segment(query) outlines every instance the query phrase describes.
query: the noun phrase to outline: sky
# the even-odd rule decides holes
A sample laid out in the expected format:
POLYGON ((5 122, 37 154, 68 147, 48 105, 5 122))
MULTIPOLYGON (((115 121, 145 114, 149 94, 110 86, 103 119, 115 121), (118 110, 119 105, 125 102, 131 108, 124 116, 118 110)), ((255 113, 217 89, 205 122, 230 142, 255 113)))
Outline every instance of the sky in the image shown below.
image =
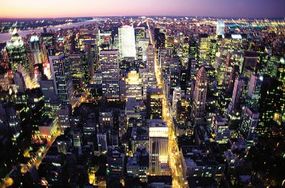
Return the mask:
POLYGON ((24 18, 47 17, 72 17, 95 16, 139 16, 143 15, 148 16, 203 16, 226 17, 257 17, 262 18, 266 17, 283 18, 285 17, 285 0, 0 0, 0 17, 8 18, 24 18))

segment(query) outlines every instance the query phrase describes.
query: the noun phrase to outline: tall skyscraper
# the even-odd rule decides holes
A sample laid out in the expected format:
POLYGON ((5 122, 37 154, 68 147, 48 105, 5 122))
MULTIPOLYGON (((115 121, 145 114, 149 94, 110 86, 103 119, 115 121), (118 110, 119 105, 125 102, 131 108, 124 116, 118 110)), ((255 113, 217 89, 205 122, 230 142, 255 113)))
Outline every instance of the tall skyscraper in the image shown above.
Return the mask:
POLYGON ((160 89, 154 88, 150 88, 148 89, 147 98, 147 119, 161 119, 162 117, 162 93, 160 89))
POLYGON ((99 62, 101 67, 102 75, 102 89, 103 95, 105 99, 113 101, 114 100, 119 100, 120 96, 120 87, 119 83, 120 79, 120 72, 118 55, 119 55, 117 50, 105 50, 100 52, 99 58, 99 62))
POLYGON ((49 57, 50 65, 51 66, 52 78, 54 82, 55 90, 58 97, 62 104, 71 104, 72 102, 73 92, 73 88, 72 79, 70 73, 70 65, 68 59, 63 55, 65 54, 57 54, 57 55, 49 57))
POLYGON ((248 106, 252 107, 253 108, 258 109, 259 105, 259 101, 261 93, 260 94, 262 82, 263 80, 263 76, 259 76, 254 74, 252 74, 250 80, 248 84, 248 91, 247 102, 248 106))
POLYGON ((207 89, 207 83, 208 83, 207 79, 207 75, 205 67, 201 67, 198 71, 197 73, 195 86, 194 91, 193 100, 192 119, 195 123, 205 116, 205 112, 206 105, 207 89))
POLYGON ((24 68, 26 72, 29 72, 29 65, 27 56, 26 51, 22 37, 18 34, 16 30, 14 30, 11 37, 10 41, 7 42, 6 47, 8 54, 11 66, 13 70, 18 70, 18 66, 20 65, 24 68))
POLYGON ((143 89, 143 94, 145 98, 146 96, 148 87, 155 87, 156 85, 155 69, 154 70, 155 62, 155 50, 153 45, 151 44, 149 44, 147 48, 146 66, 145 69, 142 70, 143 84, 144 88, 143 89))
POLYGON ((216 35, 219 36, 224 36, 225 30, 225 24, 223 20, 219 20, 217 21, 216 30, 216 35))
POLYGON ((244 135, 244 137, 248 139, 252 139, 254 135, 255 134, 256 134, 255 128, 257 127, 259 119, 259 113, 253 109, 246 107, 243 110, 242 115, 242 119, 241 128, 240 126, 241 131, 244 135))
POLYGON ((149 173, 153 175, 162 175, 167 168, 168 158, 168 128, 164 121, 162 120, 154 119, 156 120, 150 120, 148 121, 149 127, 149 173))
POLYGON ((126 81, 126 98, 136 98, 137 100, 141 100, 142 98, 142 79, 140 77, 139 73, 135 71, 130 71, 127 76, 126 81))
POLYGON ((14 84, 16 85, 17 89, 18 92, 23 93, 25 92, 26 88, 25 82, 23 76, 20 72, 16 71, 14 74, 13 81, 14 79, 14 84))
POLYGON ((136 53, 135 36, 135 32, 133 27, 131 26, 125 25, 121 27, 120 27, 118 31, 119 37, 119 46, 120 54, 121 58, 136 58, 136 53))
POLYGON ((34 62, 34 64, 41 64, 42 62, 40 48, 40 44, 39 37, 36 35, 32 35, 30 38, 30 47, 34 62))
POLYGON ((173 91, 172 102, 172 111, 175 118, 176 118, 177 112, 177 104, 180 99, 181 101, 181 98, 182 92, 180 87, 176 87, 176 89, 175 87, 173 91))
POLYGON ((230 113, 236 110, 241 106, 239 106, 240 104, 240 100, 242 95, 244 84, 245 86, 244 79, 240 77, 237 77, 234 84, 234 90, 233 88, 232 98, 230 103, 228 107, 228 112, 230 113))

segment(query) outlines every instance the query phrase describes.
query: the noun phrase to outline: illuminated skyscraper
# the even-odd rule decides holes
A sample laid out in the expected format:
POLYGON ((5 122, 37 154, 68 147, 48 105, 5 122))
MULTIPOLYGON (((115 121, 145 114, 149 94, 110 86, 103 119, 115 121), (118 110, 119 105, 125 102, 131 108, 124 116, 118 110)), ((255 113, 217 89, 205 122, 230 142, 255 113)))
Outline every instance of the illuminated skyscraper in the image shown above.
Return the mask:
POLYGON ((225 30, 225 24, 223 20, 219 20, 217 21, 216 30, 216 35, 219 36, 224 36, 225 30))
POLYGON ((30 44, 31 53, 32 53, 34 61, 34 64, 41 64, 42 62, 40 50, 40 44, 39 37, 36 35, 32 35, 29 42, 30 44))
POLYGON ((246 107, 243 109, 242 116, 241 131, 244 135, 244 137, 248 139, 252 139, 253 134, 255 134, 256 133, 255 128, 257 127, 259 119, 259 113, 253 109, 246 107))
POLYGON ((28 60, 25 47, 24 44, 24 40, 23 42, 22 38, 16 31, 13 31, 11 39, 7 42, 6 47, 8 53, 11 66, 13 70, 18 70, 18 66, 20 65, 25 68, 26 72, 29 72, 29 68, 28 60))
POLYGON ((142 98, 142 79, 140 77, 139 73, 135 71, 130 71, 127 76, 126 81, 126 98, 136 98, 137 100, 141 100, 142 98))
POLYGON ((234 90, 233 88, 232 98, 230 103, 228 107, 228 112, 230 113, 236 110, 240 107, 240 101, 242 94, 245 83, 244 84, 244 79, 240 78, 242 77, 237 77, 234 84, 234 90))
POLYGON ((205 67, 201 67, 198 71, 196 78, 196 80, 193 98, 192 121, 193 120, 195 123, 205 116, 206 101, 207 93, 207 75, 205 67))
POLYGON ((120 27, 118 31, 119 37, 119 46, 120 54, 121 58, 136 58, 136 53, 135 36, 135 32, 133 27, 131 26, 126 25, 121 27, 120 27))
POLYGON ((142 72, 143 82, 144 89, 143 87, 143 94, 145 98, 146 96, 148 87, 155 87, 156 85, 155 69, 154 70, 155 60, 155 50, 153 45, 151 44, 149 44, 147 48, 146 67, 142 72))
POLYGON ((248 91, 247 102, 250 107, 255 108, 257 109, 259 106, 260 92, 263 79, 263 76, 259 76, 254 74, 252 74, 250 80, 248 84, 248 91))
POLYGON ((162 117, 162 94, 161 90, 154 88, 149 88, 147 95, 147 119, 161 119, 162 117))
POLYGON ((167 172, 168 154, 168 128, 164 121, 162 120, 154 119, 156 120, 150 120, 148 121, 149 127, 149 173, 153 175, 162 175, 166 170, 167 172))
POLYGON ((73 88, 72 79, 70 73, 70 65, 68 60, 63 54, 59 54, 55 56, 50 56, 49 59, 51 68, 52 76, 53 82, 54 80, 55 90, 57 95, 62 104, 71 104, 73 95, 73 88))
POLYGON ((271 126, 277 123, 277 124, 281 125, 282 123, 282 116, 284 112, 282 108, 284 99, 284 91, 282 91, 282 82, 279 81, 275 78, 270 77, 268 76, 264 76, 262 84, 260 93, 261 93, 260 103, 260 107, 259 111, 260 115, 259 127, 262 132, 270 131, 270 126, 271 126))
POLYGON ((182 92, 180 87, 176 87, 176 89, 175 87, 173 91, 172 104, 172 109, 174 117, 176 118, 177 112, 177 104, 180 99, 181 101, 181 98, 182 92))
POLYGON ((217 143, 222 144, 226 144, 228 141, 230 137, 230 132, 228 124, 228 120, 225 118, 221 116, 215 115, 212 119, 211 125, 213 130, 214 130, 215 135, 215 139, 217 143))
POLYGON ((120 72, 118 55, 119 55, 117 50, 105 50, 100 52, 99 59, 100 64, 102 73, 102 88, 103 96, 108 100, 119 100, 120 96, 120 88, 119 84, 120 78, 120 72))

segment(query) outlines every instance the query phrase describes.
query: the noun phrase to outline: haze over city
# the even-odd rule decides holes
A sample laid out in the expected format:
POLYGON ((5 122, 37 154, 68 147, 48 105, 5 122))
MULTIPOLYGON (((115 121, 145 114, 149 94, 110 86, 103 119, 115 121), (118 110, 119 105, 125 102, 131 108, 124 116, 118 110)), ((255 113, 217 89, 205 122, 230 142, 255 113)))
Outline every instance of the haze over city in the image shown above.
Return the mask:
POLYGON ((264 18, 283 18, 285 15, 285 0, 103 0, 105 1, 97 0, 20 0, 1 0, 0 7, 0 17, 8 18, 28 18, 51 17, 66 17, 99 16, 135 16, 139 15, 154 16, 203 16, 226 17, 241 17, 264 18))

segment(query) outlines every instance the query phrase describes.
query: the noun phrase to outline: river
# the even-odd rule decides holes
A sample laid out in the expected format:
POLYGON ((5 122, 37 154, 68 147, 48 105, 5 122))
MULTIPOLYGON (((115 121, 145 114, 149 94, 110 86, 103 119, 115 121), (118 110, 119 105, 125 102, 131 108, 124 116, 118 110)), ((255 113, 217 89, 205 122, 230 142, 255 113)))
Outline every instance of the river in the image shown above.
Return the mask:
MULTIPOLYGON (((70 28, 79 27, 85 25, 96 22, 97 20, 98 19, 94 19, 90 20, 86 20, 88 21, 74 23, 68 24, 58 25, 54 26, 46 27, 48 31, 49 30, 67 29, 70 28)), ((43 32, 43 28, 36 28, 38 29, 23 30, 19 30, 18 32, 20 36, 25 37, 29 34, 34 33, 39 33, 43 32)), ((0 43, 2 43, 7 41, 11 38, 11 34, 9 33, 0 33, 0 43)))

